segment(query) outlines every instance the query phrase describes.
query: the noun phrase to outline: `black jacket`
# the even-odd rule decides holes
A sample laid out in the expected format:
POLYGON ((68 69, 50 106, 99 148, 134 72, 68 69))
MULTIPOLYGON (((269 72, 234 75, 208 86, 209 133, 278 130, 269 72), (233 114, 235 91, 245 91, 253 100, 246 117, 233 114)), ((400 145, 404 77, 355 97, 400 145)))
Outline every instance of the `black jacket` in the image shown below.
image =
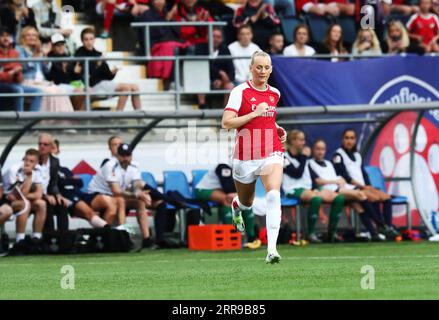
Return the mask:
MULTIPOLYGON (((101 61, 101 64, 97 61, 91 61, 89 64, 89 68, 90 76, 89 83, 91 87, 95 86, 97 84, 102 81, 107 80, 113 80, 115 76, 111 71, 106 61, 101 61)), ((101 57, 102 53, 94 49, 90 51, 86 49, 82 46, 82 47, 78 48, 75 54, 75 57, 101 57)), ((84 63, 82 63, 83 70, 82 79, 85 83, 85 70, 84 63)))
POLYGON ((60 191, 58 185, 58 174, 60 166, 59 159, 51 155, 49 156, 50 166, 50 177, 49 184, 47 190, 47 194, 52 195, 56 195, 60 194, 60 191))
POLYGON ((36 22, 33 10, 29 8, 29 14, 27 18, 23 18, 19 21, 16 20, 15 12, 9 8, 9 6, 5 5, 0 8, 0 25, 7 28, 8 30, 14 37, 18 37, 17 31, 19 26, 23 27, 30 26, 37 28, 36 22))
MULTIPOLYGON (((75 74, 74 69, 76 63, 64 62, 53 62, 49 73, 47 79, 53 81, 57 85, 61 83, 65 84, 69 84, 73 81, 82 79, 82 74, 75 74), (67 63, 67 67, 64 71, 63 64, 67 63)), ((63 55, 58 55, 50 51, 48 57, 69 57, 68 53, 63 55)))

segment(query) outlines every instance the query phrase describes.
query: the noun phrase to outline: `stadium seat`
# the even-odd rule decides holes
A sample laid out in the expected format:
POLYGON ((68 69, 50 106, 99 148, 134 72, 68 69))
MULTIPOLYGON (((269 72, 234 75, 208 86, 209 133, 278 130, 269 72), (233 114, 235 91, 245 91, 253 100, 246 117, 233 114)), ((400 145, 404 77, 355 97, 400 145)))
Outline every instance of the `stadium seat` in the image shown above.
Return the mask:
POLYGON ((192 189, 192 197, 195 198, 195 188, 196 186, 201 180, 208 171, 209 170, 192 170, 192 185, 191 183, 192 189))
POLYGON ((87 193, 88 189, 88 187, 93 177, 93 175, 89 174, 79 174, 78 176, 80 177, 83 182, 83 187, 81 188, 81 192, 87 193))
POLYGON ((294 30, 297 25, 303 23, 301 19, 294 16, 285 16, 280 18, 283 32, 285 39, 287 43, 293 43, 294 41, 294 30))
POLYGON ((330 21, 325 17, 322 17, 313 15, 309 15, 307 16, 306 17, 306 21, 309 27, 311 35, 311 38, 314 43, 319 43, 323 42, 326 32, 330 25, 330 21))
MULTIPOLYGON (((188 199, 193 199, 189 184, 186 175, 181 171, 164 171, 163 173, 164 177, 163 184, 164 193, 167 193, 169 191, 177 191, 184 197, 188 199)), ((195 205, 191 205, 191 208, 199 208, 199 206, 195 205)), ((175 208, 171 205, 168 205, 168 208, 175 208)))
MULTIPOLYGON (((387 192, 385 184, 385 180, 383 175, 379 168, 374 166, 365 166, 365 169, 370 181, 371 185, 375 188, 380 190, 384 192, 387 192)), ((408 198, 404 196, 392 195, 392 205, 405 205, 407 214, 407 226, 410 230, 411 226, 411 215, 409 203, 408 198)))
POLYGON ((155 189, 157 189, 158 185, 152 173, 148 172, 141 172, 141 177, 144 182, 150 186, 155 189))
POLYGON ((339 17, 337 22, 339 23, 342 28, 343 32, 343 41, 350 45, 351 47, 356 38, 357 34, 357 30, 355 22, 353 18, 352 17, 342 16, 343 17, 339 17))

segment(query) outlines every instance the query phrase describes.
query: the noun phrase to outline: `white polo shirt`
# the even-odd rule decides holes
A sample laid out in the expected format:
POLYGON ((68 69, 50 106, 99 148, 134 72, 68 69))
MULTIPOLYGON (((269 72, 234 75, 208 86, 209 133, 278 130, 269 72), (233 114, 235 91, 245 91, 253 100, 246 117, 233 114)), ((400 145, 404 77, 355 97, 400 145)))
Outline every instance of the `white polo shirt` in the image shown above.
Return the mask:
POLYGON ((95 175, 90 183, 88 190, 89 193, 97 193, 109 195, 113 195, 109 183, 118 183, 123 191, 131 190, 134 181, 141 180, 141 174, 137 163, 133 162, 124 170, 116 158, 112 158, 107 161, 103 167, 102 166, 96 175, 95 175))
MULTIPOLYGON (((25 180, 25 176, 23 168, 24 162, 20 162, 10 167, 4 177, 4 187, 5 193, 9 193, 11 191, 10 189, 15 183, 22 184, 25 180)), ((36 185, 37 184, 42 184, 43 182, 41 171, 41 167, 37 164, 33 171, 32 176, 32 184, 36 185)))
POLYGON ((43 189, 44 194, 48 194, 47 193, 48 186, 50 182, 50 157, 49 157, 46 164, 39 165, 41 172, 42 181, 43 189))

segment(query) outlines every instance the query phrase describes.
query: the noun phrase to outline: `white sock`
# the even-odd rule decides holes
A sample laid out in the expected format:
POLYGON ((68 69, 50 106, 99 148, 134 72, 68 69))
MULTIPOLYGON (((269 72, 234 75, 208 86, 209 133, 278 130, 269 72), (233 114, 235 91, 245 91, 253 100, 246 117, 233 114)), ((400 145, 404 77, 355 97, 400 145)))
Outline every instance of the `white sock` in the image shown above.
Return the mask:
POLYGON ((242 211, 246 210, 250 210, 252 208, 251 206, 249 207, 246 206, 241 203, 237 195, 235 198, 237 202, 239 207, 242 211))
POLYGON ((90 223, 91 225, 96 228, 101 228, 108 224, 107 223, 107 222, 98 216, 96 215, 95 215, 91 218, 90 223))
POLYGON ((42 237, 42 233, 34 232, 32 235, 33 238, 41 239, 42 237))
POLYGON ((267 249, 268 253, 277 253, 276 245, 279 231, 280 227, 281 217, 281 211, 280 192, 277 190, 271 190, 265 195, 267 206, 266 221, 267 229, 267 233, 268 247, 267 249))
POLYGON ((18 242, 25 239, 25 233, 17 233, 16 236, 16 242, 18 242))

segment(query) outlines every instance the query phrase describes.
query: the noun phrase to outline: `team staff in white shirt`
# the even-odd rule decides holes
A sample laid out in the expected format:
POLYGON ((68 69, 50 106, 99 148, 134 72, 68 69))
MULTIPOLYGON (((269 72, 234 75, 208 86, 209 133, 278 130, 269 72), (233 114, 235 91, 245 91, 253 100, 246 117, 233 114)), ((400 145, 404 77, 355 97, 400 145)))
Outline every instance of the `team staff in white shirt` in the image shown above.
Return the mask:
MULTIPOLYGON (((141 178, 140 171, 136 163, 132 162, 132 148, 127 144, 124 143, 118 146, 116 157, 109 160, 102 166, 99 172, 95 175, 90 184, 89 188, 89 192, 107 195, 124 199, 124 201, 119 209, 124 212, 128 209, 136 209, 137 213, 137 218, 143 238, 142 248, 153 247, 153 242, 150 236, 147 212, 147 207, 153 207, 158 204, 152 200, 148 190, 144 190, 144 184, 141 178)), ((126 216, 119 216, 118 224, 124 225, 126 221, 126 216)))

